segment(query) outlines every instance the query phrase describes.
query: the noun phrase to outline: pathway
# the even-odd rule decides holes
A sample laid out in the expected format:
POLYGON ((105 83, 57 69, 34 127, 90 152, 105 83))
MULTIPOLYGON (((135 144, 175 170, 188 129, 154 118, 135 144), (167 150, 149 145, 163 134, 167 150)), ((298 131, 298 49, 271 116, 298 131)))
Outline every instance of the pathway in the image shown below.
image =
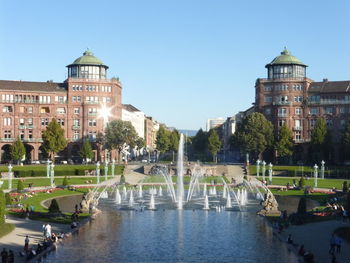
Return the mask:
MULTIPOLYGON (((21 219, 23 218, 8 217, 6 221, 7 223, 11 223, 16 225, 15 230, 0 239, 0 249, 2 250, 3 247, 13 250, 15 255, 15 262, 25 262, 25 257, 20 257, 19 252, 23 251, 24 245, 24 241, 27 234, 30 240, 29 246, 37 245, 38 242, 42 241, 43 233, 42 227, 44 223, 40 221, 21 219)), ((68 232, 70 229, 70 225, 50 223, 52 227, 52 232, 68 232)))

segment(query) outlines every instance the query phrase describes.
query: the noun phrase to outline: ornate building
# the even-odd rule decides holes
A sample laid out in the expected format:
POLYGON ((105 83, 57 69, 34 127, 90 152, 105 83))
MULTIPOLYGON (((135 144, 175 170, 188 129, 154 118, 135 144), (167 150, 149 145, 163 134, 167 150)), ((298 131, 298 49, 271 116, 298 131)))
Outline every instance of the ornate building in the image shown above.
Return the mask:
POLYGON ((320 82, 315 82, 307 77, 306 72, 307 66, 286 49, 270 63, 265 66, 267 69, 267 78, 261 78, 257 79, 255 87, 256 91, 255 106, 255 110, 264 114, 266 118, 272 122, 276 130, 285 123, 292 130, 295 143, 304 143, 310 141, 311 132, 316 122, 316 119, 320 117, 325 118, 327 125, 331 131, 335 142, 339 141, 341 132, 346 122, 350 115, 350 80, 344 81, 329 81, 326 79, 320 82))
MULTIPOLYGON (((69 145, 63 154, 65 158, 77 158, 82 138, 87 138, 92 142, 96 141, 97 134, 103 131, 107 121, 121 118, 121 96, 122 86, 117 78, 107 79, 107 73, 108 67, 88 50, 71 64, 67 66, 68 70, 68 77, 63 83, 45 82, 33 82, 0 80, 0 105, 1 110, 0 130, 0 137, 1 161, 8 161, 9 147, 14 138, 20 137, 25 144, 27 152, 26 160, 38 160, 44 158, 40 147, 42 142, 41 135, 52 118, 56 119, 64 129, 69 145)), ((101 158, 95 146, 95 154, 97 159, 101 158)))

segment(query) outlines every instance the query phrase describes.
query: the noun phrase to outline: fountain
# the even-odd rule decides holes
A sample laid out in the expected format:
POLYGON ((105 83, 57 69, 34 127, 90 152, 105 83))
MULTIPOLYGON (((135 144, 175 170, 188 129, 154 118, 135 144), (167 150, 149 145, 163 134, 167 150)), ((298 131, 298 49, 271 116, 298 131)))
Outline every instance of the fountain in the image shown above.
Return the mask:
POLYGON ((134 205, 134 203, 133 190, 130 190, 129 205, 129 207, 133 207, 134 205))
POLYGON ((115 203, 117 204, 121 204, 121 196, 118 188, 116 188, 115 199, 115 203))
POLYGON ((162 189, 162 188, 163 187, 159 186, 158 196, 161 196, 159 197, 163 196, 162 189))
POLYGON ((203 196, 205 197, 207 194, 207 185, 208 184, 204 183, 203 190, 203 196))
POLYGON ((203 210, 210 210, 209 203, 208 195, 205 195, 205 200, 203 210))
POLYGON ((138 191, 138 198, 142 198, 143 196, 142 186, 140 183, 138 191))
POLYGON ((225 208, 227 209, 231 209, 232 207, 231 198, 229 192, 227 192, 227 199, 225 208))
POLYGON ((183 179, 183 152, 184 138, 182 133, 180 136, 179 148, 178 151, 177 170, 177 207, 179 210, 183 209, 184 188, 183 179))
POLYGON ((152 193, 150 200, 149 206, 149 210, 156 210, 155 203, 154 195, 152 193))

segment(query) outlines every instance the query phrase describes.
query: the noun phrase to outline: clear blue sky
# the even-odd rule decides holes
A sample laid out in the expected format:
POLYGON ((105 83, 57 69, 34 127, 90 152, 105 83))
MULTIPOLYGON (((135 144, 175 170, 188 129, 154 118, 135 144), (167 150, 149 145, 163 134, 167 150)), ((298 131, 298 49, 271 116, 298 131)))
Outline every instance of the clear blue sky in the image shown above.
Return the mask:
POLYGON ((239 111, 247 109, 254 100, 254 85, 257 78, 266 76, 265 66, 286 47, 303 62, 309 66, 307 73, 311 79, 350 80, 350 1, 269 1, 199 0, 81 1, 40 1, 36 0, 26 1, 0 0, 0 79, 36 81, 45 81, 51 79, 61 83, 66 77, 66 66, 72 62, 88 47, 109 67, 109 77, 119 76, 123 84, 123 102, 132 104, 147 114, 168 125, 181 129, 192 129, 205 128, 206 118, 231 116, 239 111))

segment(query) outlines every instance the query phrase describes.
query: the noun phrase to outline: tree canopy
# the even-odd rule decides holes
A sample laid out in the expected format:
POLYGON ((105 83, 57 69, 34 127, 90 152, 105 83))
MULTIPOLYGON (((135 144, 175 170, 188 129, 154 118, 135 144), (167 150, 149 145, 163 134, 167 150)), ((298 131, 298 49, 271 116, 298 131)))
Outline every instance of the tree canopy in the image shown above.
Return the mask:
POLYGON ((85 139, 83 143, 79 152, 80 156, 84 159, 86 160, 87 159, 92 159, 94 154, 93 155, 92 147, 89 141, 89 140, 85 139))
POLYGON ((64 134, 64 129, 60 127, 62 126, 55 120, 57 119, 53 118, 46 128, 46 130, 42 132, 43 146, 44 150, 48 153, 52 160, 54 160, 55 156, 55 152, 56 153, 64 149, 67 145, 67 141, 64 134))
POLYGON ((18 163, 20 162, 25 155, 26 151, 24 145, 20 139, 21 138, 17 138, 13 143, 10 148, 10 152, 12 159, 18 163))
POLYGON ((276 152, 277 150, 278 157, 287 157, 292 156, 293 152, 294 143, 293 140, 293 136, 292 132, 288 127, 285 123, 279 130, 278 133, 275 145, 276 152))
POLYGON ((221 145, 221 142, 219 137, 215 129, 211 129, 209 132, 208 141, 208 149, 212 155, 213 157, 213 159, 214 161, 217 154, 220 149, 221 145))
POLYGON ((323 159, 328 160, 330 159, 332 145, 331 147, 331 133, 328 131, 325 119, 323 118, 318 118, 316 122, 315 126, 311 134, 311 148, 313 161, 318 162, 319 162, 323 159))
POLYGON ((343 160, 350 160, 350 120, 349 118, 346 124, 345 128, 342 135, 342 141, 341 139, 342 144, 343 160))
POLYGON ((273 137, 273 128, 272 123, 265 118, 263 114, 255 112, 242 120, 242 122, 238 126, 236 132, 233 137, 234 144, 239 148, 242 153, 250 153, 257 156, 262 154, 266 149, 272 146, 274 138, 273 137))
POLYGON ((199 129, 195 136, 193 137, 192 142, 193 147, 196 152, 204 152, 207 150, 208 146, 208 133, 203 131, 202 129, 199 129))
POLYGON ((163 153, 169 150, 170 144, 170 139, 167 131, 163 125, 160 125, 159 129, 157 133, 156 140, 156 148, 161 152, 159 153, 163 153))

